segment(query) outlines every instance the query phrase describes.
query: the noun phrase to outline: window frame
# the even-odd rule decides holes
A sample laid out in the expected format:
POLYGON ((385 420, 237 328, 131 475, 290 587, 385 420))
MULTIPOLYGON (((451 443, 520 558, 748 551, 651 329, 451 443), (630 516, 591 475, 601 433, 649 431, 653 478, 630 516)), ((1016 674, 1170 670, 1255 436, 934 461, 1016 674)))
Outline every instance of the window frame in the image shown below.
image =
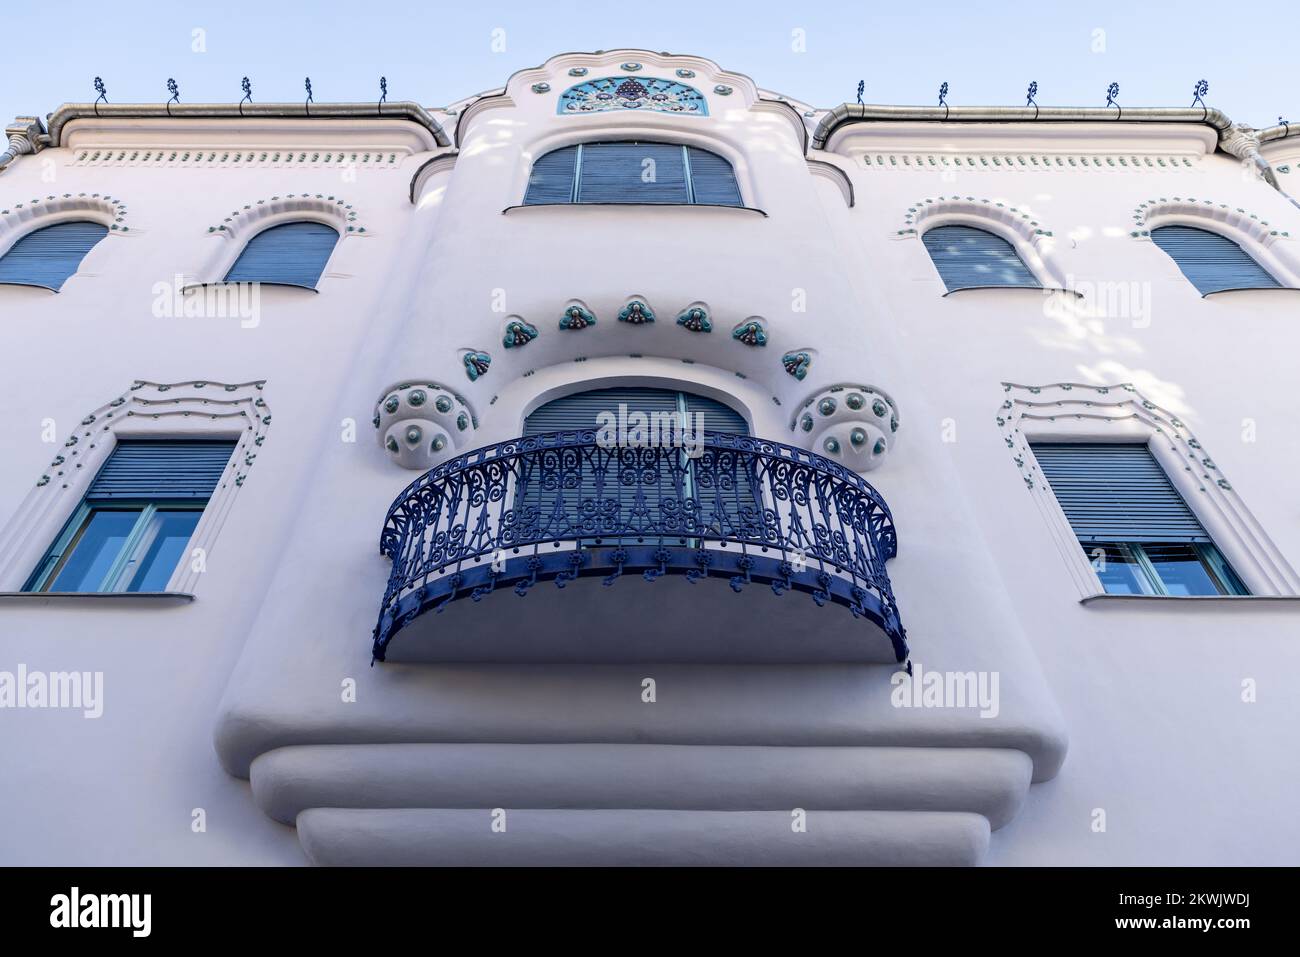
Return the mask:
POLYGON ((532 157, 527 167, 523 185, 523 195, 518 205, 523 207, 546 206, 637 206, 675 207, 692 206, 697 207, 756 210, 748 204, 735 159, 718 149, 677 138, 665 139, 648 139, 633 133, 603 138, 587 138, 539 149, 532 157), (580 200, 583 172, 583 151, 585 146, 616 144, 641 144, 665 147, 676 147, 681 150, 687 198, 684 202, 658 202, 635 199, 623 201, 593 201, 585 202, 580 200), (567 202, 527 202, 535 166, 547 155, 575 147, 573 177, 567 202), (691 148, 715 155, 727 164, 736 190, 738 203, 709 203, 696 201, 690 156, 691 148))
MULTIPOLYGON (((1019 471, 1020 487, 1027 489, 1077 588, 1079 601, 1130 598, 1107 593, 1034 455, 1030 443, 1091 443, 1144 444, 1249 594, 1245 596, 1209 596, 1185 600, 1250 600, 1300 597, 1300 576, 1269 536, 1265 528, 1181 418, 1147 398, 1130 383, 1106 384, 1066 382, 1037 385, 1003 382, 997 420, 1009 459, 1019 471)), ((1174 596, 1130 596, 1152 600, 1170 601, 1174 596)), ((1014 509, 1014 498, 1005 504, 1014 509)))
POLYGON ((86 224, 97 226, 103 229, 104 233, 82 253, 75 266, 56 286, 43 282, 15 279, 0 279, 0 286, 13 286, 44 289, 59 295, 69 281, 79 275, 85 262, 108 237, 114 234, 115 226, 104 223, 101 216, 95 215, 95 209, 71 214, 66 212, 55 215, 41 216, 32 223, 30 228, 22 229, 7 242, 0 253, 0 260, 5 259, 23 242, 44 231, 64 226, 86 224))
MULTIPOLYGON (((210 496, 202 500, 192 499, 143 498, 99 501, 88 497, 83 499, 37 566, 22 591, 50 595, 52 586, 73 555, 92 518, 96 513, 114 511, 127 512, 140 510, 137 517, 104 577, 95 589, 77 589, 78 594, 112 594, 127 591, 119 586, 151 520, 160 511, 191 511, 199 513, 200 518, 211 500, 210 496)), ((197 532, 197 523, 186 544, 186 548, 197 532)), ((168 577, 169 581, 175 571, 174 567, 168 577)))
MULTIPOLYGON (((1214 543, 1185 543, 1196 555, 1216 591, 1214 595, 1196 596, 1171 595, 1165 582, 1147 553, 1148 546, 1158 544, 1175 544, 1134 541, 1078 542, 1088 556, 1095 571, 1097 559, 1092 557, 1092 550, 1113 548, 1127 554, 1135 571, 1135 577, 1141 590, 1140 597, 1205 597, 1250 596, 1250 591, 1240 579, 1214 543)), ((1098 574, 1098 579, 1105 594, 1109 596, 1130 594, 1126 592, 1112 592, 1106 588, 1106 583, 1098 574)))
POLYGON ((1221 228, 1214 228, 1217 224, 1198 223, 1178 221, 1158 222, 1148 232, 1148 237, 1153 245, 1174 264, 1181 279, 1193 288, 1202 299, 1227 292, 1242 291, 1289 289, 1295 287, 1290 286, 1285 277, 1281 275, 1250 248, 1251 244, 1221 228), (1188 273, 1188 264, 1179 259, 1156 239, 1156 234, 1165 229, 1176 229, 1191 230, 1211 236, 1231 244, 1265 276, 1272 281, 1272 285, 1254 285, 1218 284, 1223 281, 1216 277, 1214 288, 1202 288, 1203 278, 1201 282, 1188 273))
POLYGON ((340 229, 338 224, 313 215, 308 211, 297 212, 293 210, 258 224, 258 228, 236 238, 239 242, 232 255, 227 254, 220 272, 220 279, 205 283, 198 283, 193 285, 222 285, 251 284, 309 290, 316 293, 320 293, 320 285, 329 275, 329 268, 342 241, 348 234, 340 229), (229 275, 254 242, 272 230, 301 223, 317 225, 331 230, 335 235, 335 239, 313 285, 270 279, 230 279, 229 275))

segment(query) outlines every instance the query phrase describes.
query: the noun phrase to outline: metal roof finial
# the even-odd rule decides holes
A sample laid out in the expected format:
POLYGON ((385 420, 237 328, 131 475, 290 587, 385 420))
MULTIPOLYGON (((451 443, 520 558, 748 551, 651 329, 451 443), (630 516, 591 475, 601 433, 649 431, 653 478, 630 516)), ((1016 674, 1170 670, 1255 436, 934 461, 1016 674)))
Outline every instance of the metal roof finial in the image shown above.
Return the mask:
POLYGON ((1203 120, 1208 114, 1208 108, 1203 100, 1203 96, 1208 93, 1209 85, 1205 79, 1201 79, 1194 85, 1194 97, 1191 106, 1195 106, 1198 102, 1202 105, 1204 113, 1203 120))
POLYGON ((95 76, 93 83, 94 87, 98 94, 99 94, 95 102, 95 112, 98 117, 98 103, 101 101, 107 103, 105 86, 101 77, 95 76))
POLYGON ((1035 98, 1038 91, 1038 85, 1036 81, 1031 81, 1027 90, 1027 99, 1026 106, 1033 105, 1035 109, 1035 119, 1037 119, 1039 114, 1039 108, 1035 98))
POLYGON ((310 113, 310 105, 314 100, 310 77, 306 77, 305 80, 306 100, 304 105, 308 116, 310 113))
POLYGON ((863 105, 863 98, 865 87, 865 81, 860 79, 857 89, 857 97, 856 101, 858 105, 863 105))
POLYGON ((381 95, 376 108, 381 110, 383 104, 387 99, 387 83, 386 76, 380 76, 379 81, 381 95))
POLYGON ((938 104, 945 107, 945 121, 948 117, 949 113, 949 107, 946 101, 949 89, 949 85, 947 81, 942 81, 939 92, 938 104))
POLYGON ((179 103, 179 95, 178 86, 174 78, 168 78, 167 83, 168 92, 171 94, 171 98, 167 101, 167 108, 168 114, 170 117, 170 105, 173 101, 179 103))
POLYGON ((1116 119, 1122 118, 1122 107, 1116 102, 1120 89, 1117 82, 1111 82, 1108 87, 1107 92, 1107 96, 1106 107, 1114 106, 1119 112, 1116 119))
POLYGON ((251 88, 251 83, 248 77, 244 76, 241 81, 241 88, 244 92, 244 96, 239 105, 240 116, 243 116, 243 103, 246 102, 252 103, 251 88))

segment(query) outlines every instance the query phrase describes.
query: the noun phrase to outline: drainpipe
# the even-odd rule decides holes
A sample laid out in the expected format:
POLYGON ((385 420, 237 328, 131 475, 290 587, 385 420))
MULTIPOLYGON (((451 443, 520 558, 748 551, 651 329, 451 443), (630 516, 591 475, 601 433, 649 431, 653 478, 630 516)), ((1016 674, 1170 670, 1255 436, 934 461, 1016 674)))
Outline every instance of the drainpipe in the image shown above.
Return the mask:
POLYGON ((9 144, 0 154, 0 172, 10 165, 18 156, 36 152, 44 146, 42 139, 43 133, 39 120, 34 117, 18 117, 4 130, 9 144))
POLYGON ((1219 132, 1219 147, 1227 153, 1252 164, 1261 177, 1276 190, 1283 192, 1273 169, 1260 153, 1261 138, 1260 131, 1244 125, 1236 124, 1219 132))
MULTIPOLYGON (((1295 136, 1300 136, 1300 123, 1293 128, 1290 124, 1280 124, 1275 126, 1255 131, 1255 137, 1258 145, 1295 136)), ((1274 177, 1273 184, 1295 207, 1300 208, 1300 201, 1285 191, 1274 177)))

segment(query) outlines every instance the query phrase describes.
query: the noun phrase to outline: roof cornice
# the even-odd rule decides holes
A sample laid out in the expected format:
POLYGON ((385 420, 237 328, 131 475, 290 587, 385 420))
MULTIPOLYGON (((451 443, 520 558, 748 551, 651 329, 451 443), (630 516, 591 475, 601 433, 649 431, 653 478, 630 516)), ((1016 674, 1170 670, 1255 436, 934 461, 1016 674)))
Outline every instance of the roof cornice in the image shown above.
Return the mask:
POLYGON ((1151 108, 1131 108, 1122 110, 1100 107, 926 106, 896 106, 844 103, 828 111, 819 122, 812 136, 812 148, 825 149, 833 134, 844 126, 857 123, 884 122, 995 123, 1067 123, 1071 122, 1186 123, 1208 126, 1221 135, 1234 126, 1229 117, 1217 109, 1151 108))
POLYGON ((298 121, 320 121, 358 119, 379 119, 412 122, 425 129, 440 147, 450 146, 451 142, 441 125, 422 105, 408 101, 381 103, 312 103, 308 105, 295 103, 195 104, 103 104, 71 103, 60 106, 49 117, 38 148, 60 146, 66 125, 78 119, 161 119, 166 120, 209 119, 268 119, 298 121))

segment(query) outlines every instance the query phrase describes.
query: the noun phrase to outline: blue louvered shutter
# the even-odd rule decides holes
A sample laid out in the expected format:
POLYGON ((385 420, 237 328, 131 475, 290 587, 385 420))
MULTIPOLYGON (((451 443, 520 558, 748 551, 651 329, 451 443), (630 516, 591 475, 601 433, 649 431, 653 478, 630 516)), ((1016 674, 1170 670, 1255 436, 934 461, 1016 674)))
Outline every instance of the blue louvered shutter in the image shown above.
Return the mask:
POLYGON ((58 291, 67 279, 76 273, 84 257, 109 231, 107 227, 96 222, 78 221, 54 224, 29 233, 19 239, 0 259, 0 283, 40 286, 58 291))
POLYGON ((1081 542, 1211 542, 1205 530, 1145 445, 1119 444, 1048 443, 1031 445, 1042 472, 1081 542))
POLYGON ((329 226, 314 222, 302 221, 283 224, 266 229, 251 238, 225 277, 225 282, 262 282, 315 288, 339 237, 338 231, 329 226))
MULTIPOLYGON (((525 435, 599 428, 598 416, 604 411, 617 415, 620 403, 627 405, 627 412, 674 413, 680 410, 704 413, 705 429, 749 434, 746 423, 738 413, 721 403, 705 397, 654 388, 616 387, 573 394, 544 404, 525 418, 525 435)), ((577 526, 586 515, 589 522, 592 512, 582 509, 582 500, 618 501, 618 510, 625 518, 637 492, 637 485, 623 486, 615 464, 601 451, 565 469, 568 473, 581 472, 577 488, 560 492, 551 488, 535 463, 525 466, 519 499, 522 505, 539 508, 543 515, 543 527, 554 509, 557 494, 562 495, 566 520, 577 526), (593 466, 598 461, 609 469, 599 482, 593 466)), ((696 495, 689 461, 682 457, 683 469, 662 468, 656 485, 640 487, 653 518, 661 516, 660 503, 696 495)), ((729 500, 752 494, 751 481, 733 481, 725 494, 729 500)), ((731 463, 739 469, 744 463, 731 463)), ((592 527, 593 534, 602 530, 592 527)))
POLYGON ((969 226, 949 225, 926 230, 922 239, 948 291, 975 287, 1006 286, 1040 288, 1040 284, 1007 240, 987 231, 969 226))
POLYGON ((692 191, 692 201, 697 204, 743 206, 742 199, 732 166, 726 159, 714 153, 694 147, 688 147, 687 151, 692 191))
POLYGON ((591 429, 599 428, 598 417, 602 411, 617 414, 620 403, 626 404, 629 412, 675 412, 680 408, 679 395, 684 401, 685 412, 703 413, 706 430, 748 434, 748 427, 743 417, 733 409, 713 399, 693 394, 652 388, 617 387, 575 393, 544 404, 526 417, 524 435, 529 436, 556 431, 591 429))
POLYGON ((1183 273, 1202 295, 1230 289, 1257 288, 1278 288, 1281 284, 1238 244, 1225 236, 1202 229, 1185 226, 1164 226, 1152 230, 1151 239, 1176 262, 1183 273))
POLYGON ((686 204, 689 199, 682 148, 671 144, 631 142, 584 143, 578 177, 578 203, 617 203, 686 204))
POLYGON ((712 399, 690 393, 684 393, 685 410, 693 416, 698 413, 703 415, 704 428, 709 431, 725 432, 748 435, 750 431, 744 418, 732 408, 712 399))
POLYGON ((236 443, 231 441, 120 441, 86 492, 88 501, 113 500, 207 500, 217 486, 229 462, 236 443))
POLYGON ((579 146, 571 146, 550 152, 537 159, 532 168, 524 200, 524 205, 545 204, 563 204, 572 202, 579 152, 579 146))

